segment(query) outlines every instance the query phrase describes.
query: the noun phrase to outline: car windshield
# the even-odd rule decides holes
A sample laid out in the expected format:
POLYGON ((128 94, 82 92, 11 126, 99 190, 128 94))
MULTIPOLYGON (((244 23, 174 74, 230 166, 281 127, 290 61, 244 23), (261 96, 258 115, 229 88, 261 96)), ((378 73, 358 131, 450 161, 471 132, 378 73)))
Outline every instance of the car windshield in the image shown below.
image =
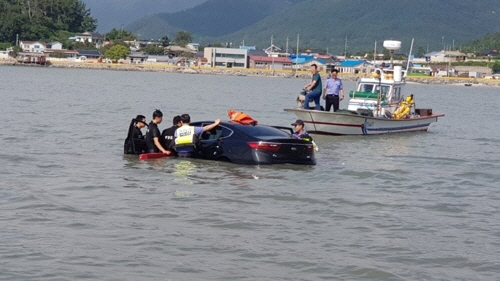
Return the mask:
POLYGON ((249 126, 238 126, 238 129, 247 134, 251 136, 258 137, 268 136, 277 137, 290 137, 290 135, 285 132, 275 128, 266 126, 253 126, 247 125, 249 126))

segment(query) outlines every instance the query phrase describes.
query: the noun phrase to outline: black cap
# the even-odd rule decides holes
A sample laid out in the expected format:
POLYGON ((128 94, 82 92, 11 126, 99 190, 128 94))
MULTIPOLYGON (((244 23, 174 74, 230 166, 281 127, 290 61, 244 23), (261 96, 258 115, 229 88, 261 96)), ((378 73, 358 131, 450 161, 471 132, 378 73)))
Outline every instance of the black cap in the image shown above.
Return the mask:
POLYGON ((304 126, 304 122, 302 120, 298 119, 295 121, 295 123, 290 124, 293 126, 300 125, 304 126))

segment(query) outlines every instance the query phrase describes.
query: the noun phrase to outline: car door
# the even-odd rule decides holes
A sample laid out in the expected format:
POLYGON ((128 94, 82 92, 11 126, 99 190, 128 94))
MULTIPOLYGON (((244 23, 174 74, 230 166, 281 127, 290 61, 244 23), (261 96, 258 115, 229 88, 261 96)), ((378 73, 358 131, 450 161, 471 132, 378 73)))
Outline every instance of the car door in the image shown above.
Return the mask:
MULTIPOLYGON (((224 151, 223 143, 224 139, 229 138, 234 132, 224 125, 220 125, 215 128, 209 131, 204 132, 200 138, 199 153, 203 158, 208 159, 215 159, 220 157, 223 155, 224 151)), ((203 123, 200 125, 202 126, 209 125, 203 123)))

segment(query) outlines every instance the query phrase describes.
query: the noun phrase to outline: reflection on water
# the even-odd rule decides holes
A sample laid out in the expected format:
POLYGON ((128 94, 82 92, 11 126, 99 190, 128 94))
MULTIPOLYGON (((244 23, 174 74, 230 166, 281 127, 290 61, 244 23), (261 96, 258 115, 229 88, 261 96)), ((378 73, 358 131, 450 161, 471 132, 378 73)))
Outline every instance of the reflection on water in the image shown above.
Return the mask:
POLYGON ((173 181, 178 183, 182 183, 187 184, 192 186, 193 182, 189 177, 190 176, 194 173, 196 169, 196 165, 189 160, 180 160, 179 162, 174 164, 175 170, 172 174, 174 175, 174 177, 173 181))

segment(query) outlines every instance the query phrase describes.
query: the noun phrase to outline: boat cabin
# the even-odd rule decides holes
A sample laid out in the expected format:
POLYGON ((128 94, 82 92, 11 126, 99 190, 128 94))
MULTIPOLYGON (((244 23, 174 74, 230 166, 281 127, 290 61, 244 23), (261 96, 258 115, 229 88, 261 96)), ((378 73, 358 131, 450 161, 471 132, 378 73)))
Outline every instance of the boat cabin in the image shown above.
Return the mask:
POLYGON ((348 110, 357 111, 372 111, 380 105, 392 112, 397 108, 398 104, 403 99, 402 88, 405 84, 405 73, 400 66, 397 66, 393 69, 386 69, 378 68, 372 73, 371 77, 365 77, 358 80, 356 90, 349 93, 350 99, 348 107, 348 110))

